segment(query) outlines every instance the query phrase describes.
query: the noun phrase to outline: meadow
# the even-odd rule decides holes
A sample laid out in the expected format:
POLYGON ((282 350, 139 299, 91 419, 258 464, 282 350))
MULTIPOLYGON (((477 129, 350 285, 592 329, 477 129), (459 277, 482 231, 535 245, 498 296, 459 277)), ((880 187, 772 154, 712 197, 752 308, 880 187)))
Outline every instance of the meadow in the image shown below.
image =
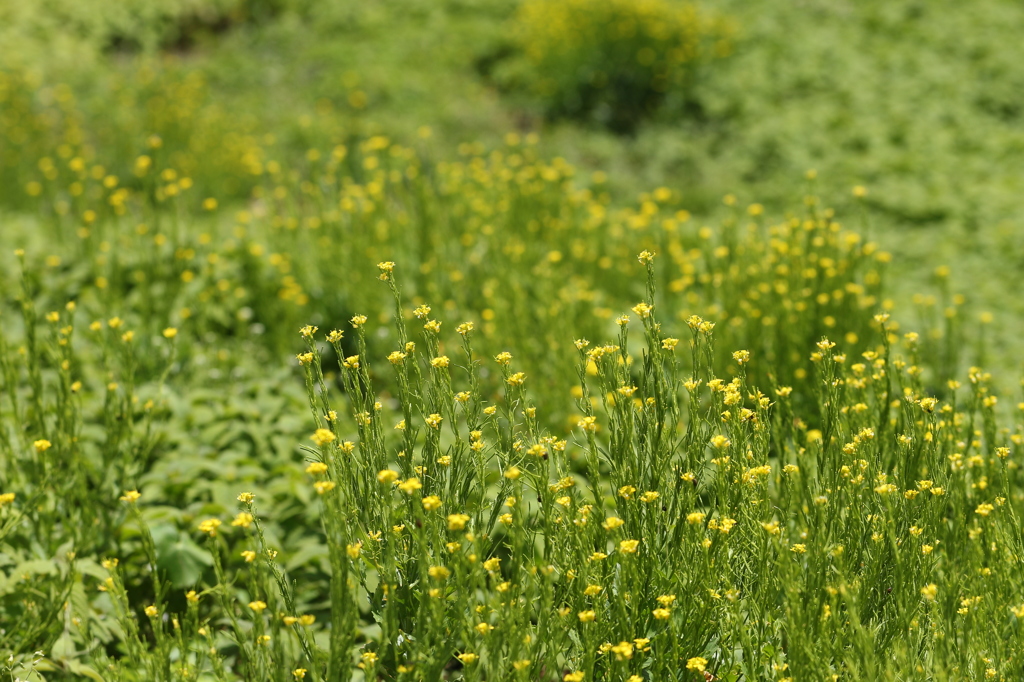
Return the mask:
POLYGON ((14 680, 789 680, 1015 680, 1024 675, 1024 550, 1022 310, 1014 278, 1024 260, 1019 193, 1024 176, 1021 9, 1010 1, 785 5, 739 0, 688 6, 667 0, 469 0, 306 3, 302 0, 166 0, 117 4, 52 0, 38 5, 0 1, 0 633, 0 678, 14 680))

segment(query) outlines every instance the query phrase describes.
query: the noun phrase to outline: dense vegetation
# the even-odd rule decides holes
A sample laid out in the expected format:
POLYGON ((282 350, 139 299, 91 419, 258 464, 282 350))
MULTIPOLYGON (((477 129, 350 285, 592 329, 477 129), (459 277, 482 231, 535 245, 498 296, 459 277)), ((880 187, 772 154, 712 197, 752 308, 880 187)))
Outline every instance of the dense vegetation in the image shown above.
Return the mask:
POLYGON ((1020 7, 1010 2, 767 5, 749 0, 714 3, 466 0, 353 4, 287 0, 172 0, 119 4, 56 1, 0 4, 0 221, 0 675, 13 679, 184 680, 703 680, 1017 679, 1022 675, 1024 401, 1020 379, 1020 308, 1009 276, 1023 256, 1017 207, 1022 170, 1020 7))

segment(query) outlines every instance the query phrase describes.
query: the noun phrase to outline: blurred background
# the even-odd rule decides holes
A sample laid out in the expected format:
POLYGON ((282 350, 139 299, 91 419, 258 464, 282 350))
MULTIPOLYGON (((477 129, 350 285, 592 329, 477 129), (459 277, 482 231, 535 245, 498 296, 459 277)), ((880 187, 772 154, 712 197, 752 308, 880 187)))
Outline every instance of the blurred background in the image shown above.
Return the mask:
POLYGON ((911 295, 936 282, 936 266, 949 265, 950 288, 968 295, 966 314, 980 322, 982 312, 995 313, 992 336, 1003 363, 1016 356, 1024 303, 1015 290, 1024 262, 1020 198, 1024 189, 1024 44, 1018 39, 1024 7, 1009 0, 889 2, 710 0, 693 7, 668 0, 539 2, 504 0, 379 0, 371 2, 288 0, 45 0, 29 3, 0 2, 0 207, 8 236, 21 221, 29 224, 51 164, 62 167, 72 155, 126 181, 156 135, 163 141, 158 160, 194 181, 193 204, 208 196, 243 210, 268 168, 308 166, 310 149, 327 155, 335 146, 382 135, 441 162, 527 140, 541 159, 564 158, 589 185, 593 173, 613 202, 629 202, 655 187, 670 187, 676 204, 704 221, 721 215, 726 194, 779 215, 813 193, 893 253, 891 289, 911 306, 911 295), (805 178, 816 170, 813 191, 805 178))

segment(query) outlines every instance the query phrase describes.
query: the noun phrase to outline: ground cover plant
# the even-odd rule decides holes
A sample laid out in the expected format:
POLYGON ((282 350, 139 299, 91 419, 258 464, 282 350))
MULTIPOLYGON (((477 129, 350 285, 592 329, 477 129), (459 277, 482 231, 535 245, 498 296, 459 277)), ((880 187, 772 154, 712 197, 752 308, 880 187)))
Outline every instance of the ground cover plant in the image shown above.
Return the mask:
POLYGON ((299 0, 17 4, 0 2, 0 423, 0 678, 15 680, 702 680, 1019 679, 1024 598, 1020 577, 1024 409, 1015 314, 997 270, 1013 271, 1017 117, 1011 90, 1016 42, 1000 38, 1020 8, 985 0, 957 18, 911 3, 766 8, 750 1, 699 4, 448 0, 444 2, 306 3, 299 0), (881 34, 914 28, 918 47, 884 46, 881 34), (591 23, 584 42, 560 40, 582 11, 591 23), (958 246, 951 260, 917 252, 921 242, 958 246), (969 66, 978 77, 969 88, 938 77, 969 66), (914 87, 893 87, 879 110, 880 71, 914 87), (912 127, 898 113, 913 104, 921 114, 912 127), (943 82, 945 103, 923 93, 943 82))

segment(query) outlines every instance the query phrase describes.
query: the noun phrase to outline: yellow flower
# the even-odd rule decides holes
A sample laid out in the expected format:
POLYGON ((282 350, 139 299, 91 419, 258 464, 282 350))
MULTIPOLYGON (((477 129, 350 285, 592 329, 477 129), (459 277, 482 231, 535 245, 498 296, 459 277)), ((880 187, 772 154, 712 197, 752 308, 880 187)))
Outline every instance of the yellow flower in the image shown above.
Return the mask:
POLYGON ((215 537, 217 533, 217 529, 223 524, 219 519, 211 518, 203 521, 198 525, 198 529, 211 537, 215 537))
POLYGON ((34 441, 33 446, 37 453, 41 453, 44 452, 52 447, 52 443, 48 440, 44 439, 41 439, 34 441))
POLYGON ((994 505, 987 503, 982 503, 976 508, 975 513, 982 516, 988 516, 994 509, 994 505))
POLYGON ((336 440, 336 435, 328 429, 321 428, 316 430, 310 438, 317 446, 321 446, 326 445, 336 440))
POLYGON ((418 478, 412 477, 398 484, 399 489, 406 494, 411 494, 416 491, 421 489, 422 485, 418 478))
POLYGON ((191 603, 198 603, 200 598, 198 594, 197 594, 195 590, 189 590, 185 596, 187 601, 191 603))
POLYGON ((445 580, 450 576, 450 572, 448 568, 444 566, 431 566, 428 570, 428 575, 432 578, 438 580, 445 580))
POLYGON ((250 492, 243 492, 238 495, 237 500, 245 504, 249 504, 253 502, 255 498, 254 494, 250 492))
POLYGON ((800 554, 802 553, 806 553, 806 546, 803 544, 794 544, 790 549, 791 552, 800 554))
POLYGON ((164 329, 162 333, 165 338, 170 339, 176 338, 178 331, 175 327, 169 327, 164 329))
POLYGON ((704 657, 695 657, 688 659, 686 666, 688 670, 704 673, 708 662, 704 657))
POLYGON ((501 557, 493 557, 483 562, 483 568, 488 571, 491 572, 497 571, 500 565, 501 557))
POLYGON ((248 605, 250 609, 257 613, 261 612, 267 608, 267 604, 265 602, 258 600, 254 600, 256 601, 251 601, 248 605))
POLYGON ((581 623, 586 623, 593 622, 596 618, 596 613, 592 610, 586 610, 578 613, 578 618, 581 623))
POLYGON ((710 444, 714 447, 719 450, 723 450, 727 448, 731 445, 730 439, 723 435, 719 434, 720 435, 713 436, 710 440, 710 444))
POLYGON ((240 553, 247 563, 250 563, 254 561, 256 557, 256 552, 251 550, 245 550, 240 553))
POLYGON ((254 521, 253 515, 247 512, 239 512, 231 524, 234 527, 250 528, 254 521))
POLYGON ((398 479, 399 475, 398 473, 390 469, 384 469, 378 472, 377 477, 378 482, 384 485, 394 483, 398 479))
POLYGON ((328 468, 326 464, 321 462, 313 462, 306 467, 305 472, 312 475, 319 475, 323 474, 327 472, 328 468))
POLYGON ((563 682, 583 682, 585 677, 585 673, 581 671, 577 671, 573 672, 567 673, 563 676, 563 682))
POLYGON ((441 415, 434 413, 425 418, 427 425, 435 429, 439 428, 439 426, 443 419, 441 415))
POLYGON ((671 611, 666 608, 653 609, 652 614, 655 619, 662 620, 667 620, 671 615, 671 611))
POLYGON ((362 546, 362 541, 346 545, 346 553, 350 559, 358 559, 360 555, 362 546))
POLYGON ((292 671, 292 674, 295 679, 304 679, 306 675, 307 670, 303 668, 297 668, 292 671))
POLYGON ((451 514, 447 516, 448 526, 449 531, 459 531, 463 530, 470 519, 469 515, 459 513, 461 514, 451 514))
POLYGON ((145 607, 144 612, 145 610, 146 615, 152 618, 158 616, 158 611, 157 607, 153 605, 148 605, 150 606, 145 607))
POLYGON ((602 524, 605 530, 611 531, 618 528, 624 524, 625 522, 620 518, 612 516, 607 518, 602 524))
POLYGON ((141 495, 137 490, 124 491, 126 492, 118 499, 123 502, 134 503, 140 499, 141 495))
POLYGON ((449 365, 450 360, 449 360, 448 356, 443 355, 434 358, 430 360, 431 366, 435 368, 447 368, 449 365))
POLYGON ((693 525, 699 524, 703 522, 707 514, 695 511, 688 514, 686 518, 688 524, 693 525))
POLYGON ((426 511, 432 511, 441 507, 443 503, 439 497, 435 495, 431 495, 423 498, 421 504, 426 511))
POLYGON ((521 386, 525 383, 526 377, 525 372, 517 372, 509 376, 507 380, 506 380, 509 385, 516 387, 521 386))
POLYGON ((936 584, 932 583, 921 588, 920 592, 923 598, 929 601, 934 601, 936 598, 938 589, 936 584))
POLYGON ((619 644, 612 646, 610 650, 615 656, 617 661, 621 661, 631 659, 634 653, 634 647, 632 643, 628 642, 620 642, 619 644))
POLYGON ((640 543, 640 541, 631 539, 629 540, 624 540, 619 543, 619 548, 621 552, 628 553, 636 553, 640 543))
POLYGON ((317 481, 313 484, 315 489, 318 494, 322 495, 333 490, 336 486, 335 482, 331 481, 317 481))
POLYGON ((476 653, 466 652, 458 655, 457 657, 462 663, 467 665, 473 663, 477 661, 479 657, 476 653))

